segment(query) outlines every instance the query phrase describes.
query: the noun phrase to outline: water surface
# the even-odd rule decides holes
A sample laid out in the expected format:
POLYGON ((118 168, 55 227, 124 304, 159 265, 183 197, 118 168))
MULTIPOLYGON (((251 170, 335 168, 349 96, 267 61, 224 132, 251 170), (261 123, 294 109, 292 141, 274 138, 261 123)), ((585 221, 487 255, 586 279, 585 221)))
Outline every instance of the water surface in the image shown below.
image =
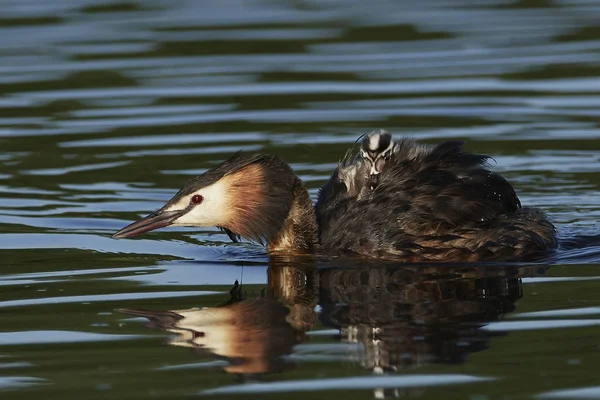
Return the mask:
POLYGON ((346 1, 169 1, 123 2, 33 0, 4 2, 0 30, 0 118, 0 393, 5 398, 173 398, 182 396, 260 398, 384 398, 600 398, 600 381, 594 369, 600 361, 600 201, 600 131, 598 125, 600 98, 600 3, 591 1, 374 1, 362 3, 346 1), (449 138, 466 140, 470 149, 493 156, 493 166, 515 185, 523 204, 544 208, 560 230, 561 249, 544 265, 420 266, 269 259, 261 247, 248 243, 233 244, 218 229, 168 229, 133 240, 112 240, 111 233, 162 205, 191 176, 199 174, 240 149, 277 154, 291 164, 314 196, 353 140, 377 127, 432 143, 449 138))

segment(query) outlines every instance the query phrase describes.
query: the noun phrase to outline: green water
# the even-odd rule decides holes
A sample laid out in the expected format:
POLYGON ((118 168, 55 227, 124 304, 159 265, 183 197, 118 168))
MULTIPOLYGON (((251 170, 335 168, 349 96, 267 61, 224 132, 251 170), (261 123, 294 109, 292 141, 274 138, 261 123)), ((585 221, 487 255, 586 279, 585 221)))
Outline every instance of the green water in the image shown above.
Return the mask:
POLYGON ((600 3, 591 1, 521 2, 451 2, 183 1, 116 2, 4 1, 0 26, 0 130, 0 397, 14 399, 174 398, 192 396, 228 398, 450 398, 476 400, 524 398, 600 398, 600 380, 595 370, 600 360, 600 229, 600 134, 599 125, 600 87, 600 3), (544 208, 560 230, 561 249, 546 265, 419 266, 269 259, 263 248, 249 243, 232 244, 218 229, 167 229, 132 240, 112 240, 112 233, 164 204, 186 180, 241 149, 277 154, 290 163, 314 196, 355 138, 377 127, 432 143, 449 138, 467 140, 469 149, 494 157, 493 167, 513 183, 523 204, 544 208))

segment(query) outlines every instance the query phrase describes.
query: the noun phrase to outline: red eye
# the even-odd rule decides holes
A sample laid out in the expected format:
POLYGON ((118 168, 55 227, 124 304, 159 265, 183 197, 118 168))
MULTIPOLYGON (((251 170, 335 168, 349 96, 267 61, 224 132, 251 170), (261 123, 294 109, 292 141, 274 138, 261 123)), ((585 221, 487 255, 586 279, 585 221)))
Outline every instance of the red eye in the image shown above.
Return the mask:
POLYGON ((197 204, 201 204, 203 202, 204 198, 202 195, 195 194, 191 199, 192 203, 197 204))

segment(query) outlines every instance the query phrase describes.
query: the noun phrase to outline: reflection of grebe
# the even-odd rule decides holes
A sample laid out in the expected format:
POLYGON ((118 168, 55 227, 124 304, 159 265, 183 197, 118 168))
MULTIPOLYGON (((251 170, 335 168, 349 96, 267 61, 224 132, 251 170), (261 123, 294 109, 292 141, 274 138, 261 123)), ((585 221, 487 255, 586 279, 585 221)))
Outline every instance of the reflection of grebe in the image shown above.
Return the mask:
POLYGON ((149 318, 149 327, 178 334, 170 339, 168 344, 193 348, 202 356, 210 356, 227 360, 225 371, 254 379, 266 374, 280 372, 292 368, 294 363, 312 360, 310 346, 295 347, 307 340, 316 340, 324 346, 327 355, 337 354, 337 340, 354 345, 355 352, 348 354, 347 346, 339 356, 340 361, 358 361, 365 368, 376 373, 406 368, 414 368, 431 363, 463 363, 470 353, 485 350, 496 333, 481 329, 482 325, 496 321, 504 314, 514 310, 516 301, 522 297, 521 277, 542 275, 548 267, 538 265, 522 266, 399 266, 311 268, 309 264, 298 267, 271 261, 267 274, 267 289, 260 298, 239 298, 234 286, 231 299, 221 306, 163 311, 120 309, 124 313, 149 318), (339 330, 340 336, 332 334, 333 343, 328 340, 324 342, 305 333, 319 326, 318 319, 326 326, 339 330), (318 303, 320 314, 314 311, 318 303))
POLYGON ((320 281, 321 288, 319 302, 322 309, 320 317, 324 325, 340 329, 342 342, 363 344, 359 358, 364 367, 375 372, 417 367, 432 363, 464 363, 468 354, 486 349, 490 338, 498 334, 479 329, 486 323, 497 321, 501 315, 514 311, 516 301, 522 297, 521 274, 543 272, 545 267, 512 270, 502 267, 492 267, 493 271, 483 272, 487 267, 463 268, 436 268, 420 267, 410 269, 393 266, 384 268, 360 269, 326 269, 321 272, 320 281))
POLYGON ((435 146, 427 146, 408 139, 394 142, 385 131, 377 131, 363 139, 360 153, 345 158, 322 189, 314 209, 307 191, 288 165, 277 157, 268 155, 245 156, 238 154, 190 181, 160 210, 120 230, 113 237, 128 237, 166 226, 219 226, 233 239, 240 237, 266 243, 269 251, 313 251, 319 249, 327 253, 348 253, 370 257, 411 261, 455 261, 528 260, 545 256, 557 245, 555 229, 542 212, 531 208, 522 208, 514 189, 503 177, 485 168, 487 157, 462 151, 462 142, 451 141, 435 146))
POLYGON ((176 334, 168 343, 175 346, 187 347, 197 350, 200 355, 207 355, 222 358, 229 361, 224 368, 226 372, 250 377, 268 373, 281 372, 292 367, 280 355, 292 353, 293 346, 302 338, 302 334, 295 330, 286 320, 289 313, 288 309, 278 301, 268 298, 255 298, 235 302, 222 306, 163 311, 124 309, 116 310, 124 313, 147 318, 151 321, 148 327, 167 331, 176 334))

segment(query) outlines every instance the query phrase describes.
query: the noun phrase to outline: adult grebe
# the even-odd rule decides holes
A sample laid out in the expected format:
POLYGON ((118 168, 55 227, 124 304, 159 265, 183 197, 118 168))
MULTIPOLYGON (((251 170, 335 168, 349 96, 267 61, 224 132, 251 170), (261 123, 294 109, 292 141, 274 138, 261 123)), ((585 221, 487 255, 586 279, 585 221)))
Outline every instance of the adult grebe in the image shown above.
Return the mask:
POLYGON ((555 228, 541 211, 522 207, 513 187, 503 177, 485 168, 488 156, 469 153, 462 150, 462 142, 450 141, 434 146, 420 144, 410 138, 394 142, 386 131, 377 131, 363 139, 360 153, 347 155, 321 190, 314 208, 307 191, 289 166, 275 155, 244 156, 239 153, 190 181, 158 211, 118 231, 113 237, 118 238, 128 237, 166 226, 217 226, 224 230, 232 240, 242 237, 266 244, 269 251, 292 251, 358 254, 367 257, 408 261, 503 261, 532 260, 548 255, 557 245, 555 228))

